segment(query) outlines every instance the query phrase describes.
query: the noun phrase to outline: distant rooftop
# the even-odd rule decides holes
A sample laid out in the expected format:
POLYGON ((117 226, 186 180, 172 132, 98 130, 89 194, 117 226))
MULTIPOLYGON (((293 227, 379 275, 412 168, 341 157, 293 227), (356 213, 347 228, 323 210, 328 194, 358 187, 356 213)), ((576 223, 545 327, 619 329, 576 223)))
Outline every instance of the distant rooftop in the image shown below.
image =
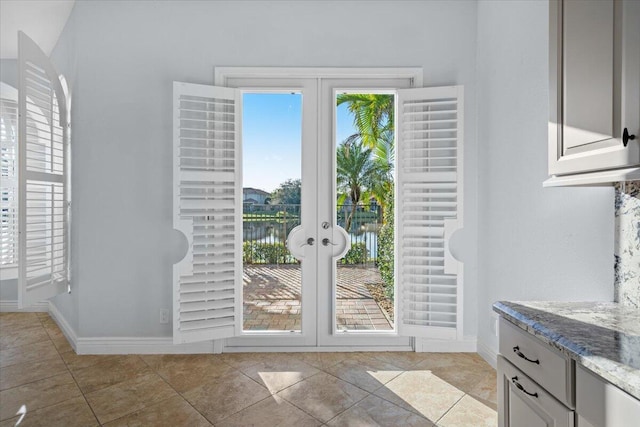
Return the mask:
POLYGON ((263 190, 250 187, 246 187, 244 188, 243 189, 243 194, 255 194, 267 196, 271 194, 270 193, 263 190))

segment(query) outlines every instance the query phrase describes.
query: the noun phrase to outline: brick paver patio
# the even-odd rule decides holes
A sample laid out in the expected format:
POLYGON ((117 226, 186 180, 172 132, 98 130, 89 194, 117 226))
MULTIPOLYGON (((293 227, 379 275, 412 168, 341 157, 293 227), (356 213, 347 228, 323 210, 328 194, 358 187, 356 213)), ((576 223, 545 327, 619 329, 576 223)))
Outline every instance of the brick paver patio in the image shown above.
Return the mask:
MULTIPOLYGON (((300 290, 301 275, 299 264, 273 265, 262 265, 245 265, 243 278, 244 286, 244 330, 301 330, 301 313, 300 290)), ((339 329, 360 330, 391 330, 393 327, 364 284, 383 283, 376 267, 338 266, 337 273, 337 292, 336 315, 339 329)))

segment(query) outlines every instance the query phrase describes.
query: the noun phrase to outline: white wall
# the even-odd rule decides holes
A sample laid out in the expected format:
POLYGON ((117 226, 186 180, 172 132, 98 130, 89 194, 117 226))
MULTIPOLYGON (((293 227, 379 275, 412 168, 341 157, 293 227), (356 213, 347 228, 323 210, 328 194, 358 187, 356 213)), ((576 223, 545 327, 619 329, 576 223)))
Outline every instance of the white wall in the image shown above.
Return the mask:
POLYGON ((548 60, 548 5, 546 1, 480 1, 478 5, 477 75, 479 170, 479 261, 478 336, 481 350, 496 353, 497 340, 491 329, 491 304, 498 300, 613 300, 613 188, 541 188, 547 173, 548 60))
POLYGON ((476 2, 457 2, 267 1, 246 2, 94 1, 77 3, 53 56, 57 67, 67 76, 73 90, 72 123, 73 162, 72 253, 74 294, 57 299, 56 303, 65 316, 76 317, 76 329, 80 337, 111 336, 171 336, 171 325, 159 325, 158 310, 171 307, 172 165, 172 80, 212 84, 214 66, 423 66, 425 86, 465 84, 466 111, 465 210, 465 335, 476 335, 477 302, 477 207, 476 190, 477 162, 475 96, 476 2))

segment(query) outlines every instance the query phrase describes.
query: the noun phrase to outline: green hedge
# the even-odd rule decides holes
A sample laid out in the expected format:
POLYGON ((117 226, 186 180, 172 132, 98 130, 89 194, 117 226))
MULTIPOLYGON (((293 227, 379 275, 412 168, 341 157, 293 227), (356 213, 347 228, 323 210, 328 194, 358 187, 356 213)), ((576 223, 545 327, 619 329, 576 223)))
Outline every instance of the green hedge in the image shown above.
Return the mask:
POLYGON ((246 241, 247 242, 243 242, 243 262, 246 264, 277 264, 296 263, 297 261, 288 251, 284 243, 270 243, 246 241))
POLYGON ((341 264, 350 265, 367 263, 366 262, 369 256, 369 252, 366 248, 366 244, 363 242, 356 243, 352 243, 351 247, 344 257, 340 260, 341 264))
POLYGON ((384 283, 387 296, 392 299, 394 298, 394 196, 392 191, 387 197, 387 202, 383 218, 383 225, 378 236, 378 268, 384 283))

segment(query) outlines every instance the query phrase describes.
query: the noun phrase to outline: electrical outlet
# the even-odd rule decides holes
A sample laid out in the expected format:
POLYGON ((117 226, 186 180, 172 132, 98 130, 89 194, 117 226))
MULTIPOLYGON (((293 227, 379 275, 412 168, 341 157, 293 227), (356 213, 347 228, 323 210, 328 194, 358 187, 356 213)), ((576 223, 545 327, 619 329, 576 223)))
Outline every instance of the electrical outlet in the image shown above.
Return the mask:
POLYGON ((161 309, 160 312, 160 323, 163 324, 168 324, 169 322, 169 310, 167 309, 161 309))

